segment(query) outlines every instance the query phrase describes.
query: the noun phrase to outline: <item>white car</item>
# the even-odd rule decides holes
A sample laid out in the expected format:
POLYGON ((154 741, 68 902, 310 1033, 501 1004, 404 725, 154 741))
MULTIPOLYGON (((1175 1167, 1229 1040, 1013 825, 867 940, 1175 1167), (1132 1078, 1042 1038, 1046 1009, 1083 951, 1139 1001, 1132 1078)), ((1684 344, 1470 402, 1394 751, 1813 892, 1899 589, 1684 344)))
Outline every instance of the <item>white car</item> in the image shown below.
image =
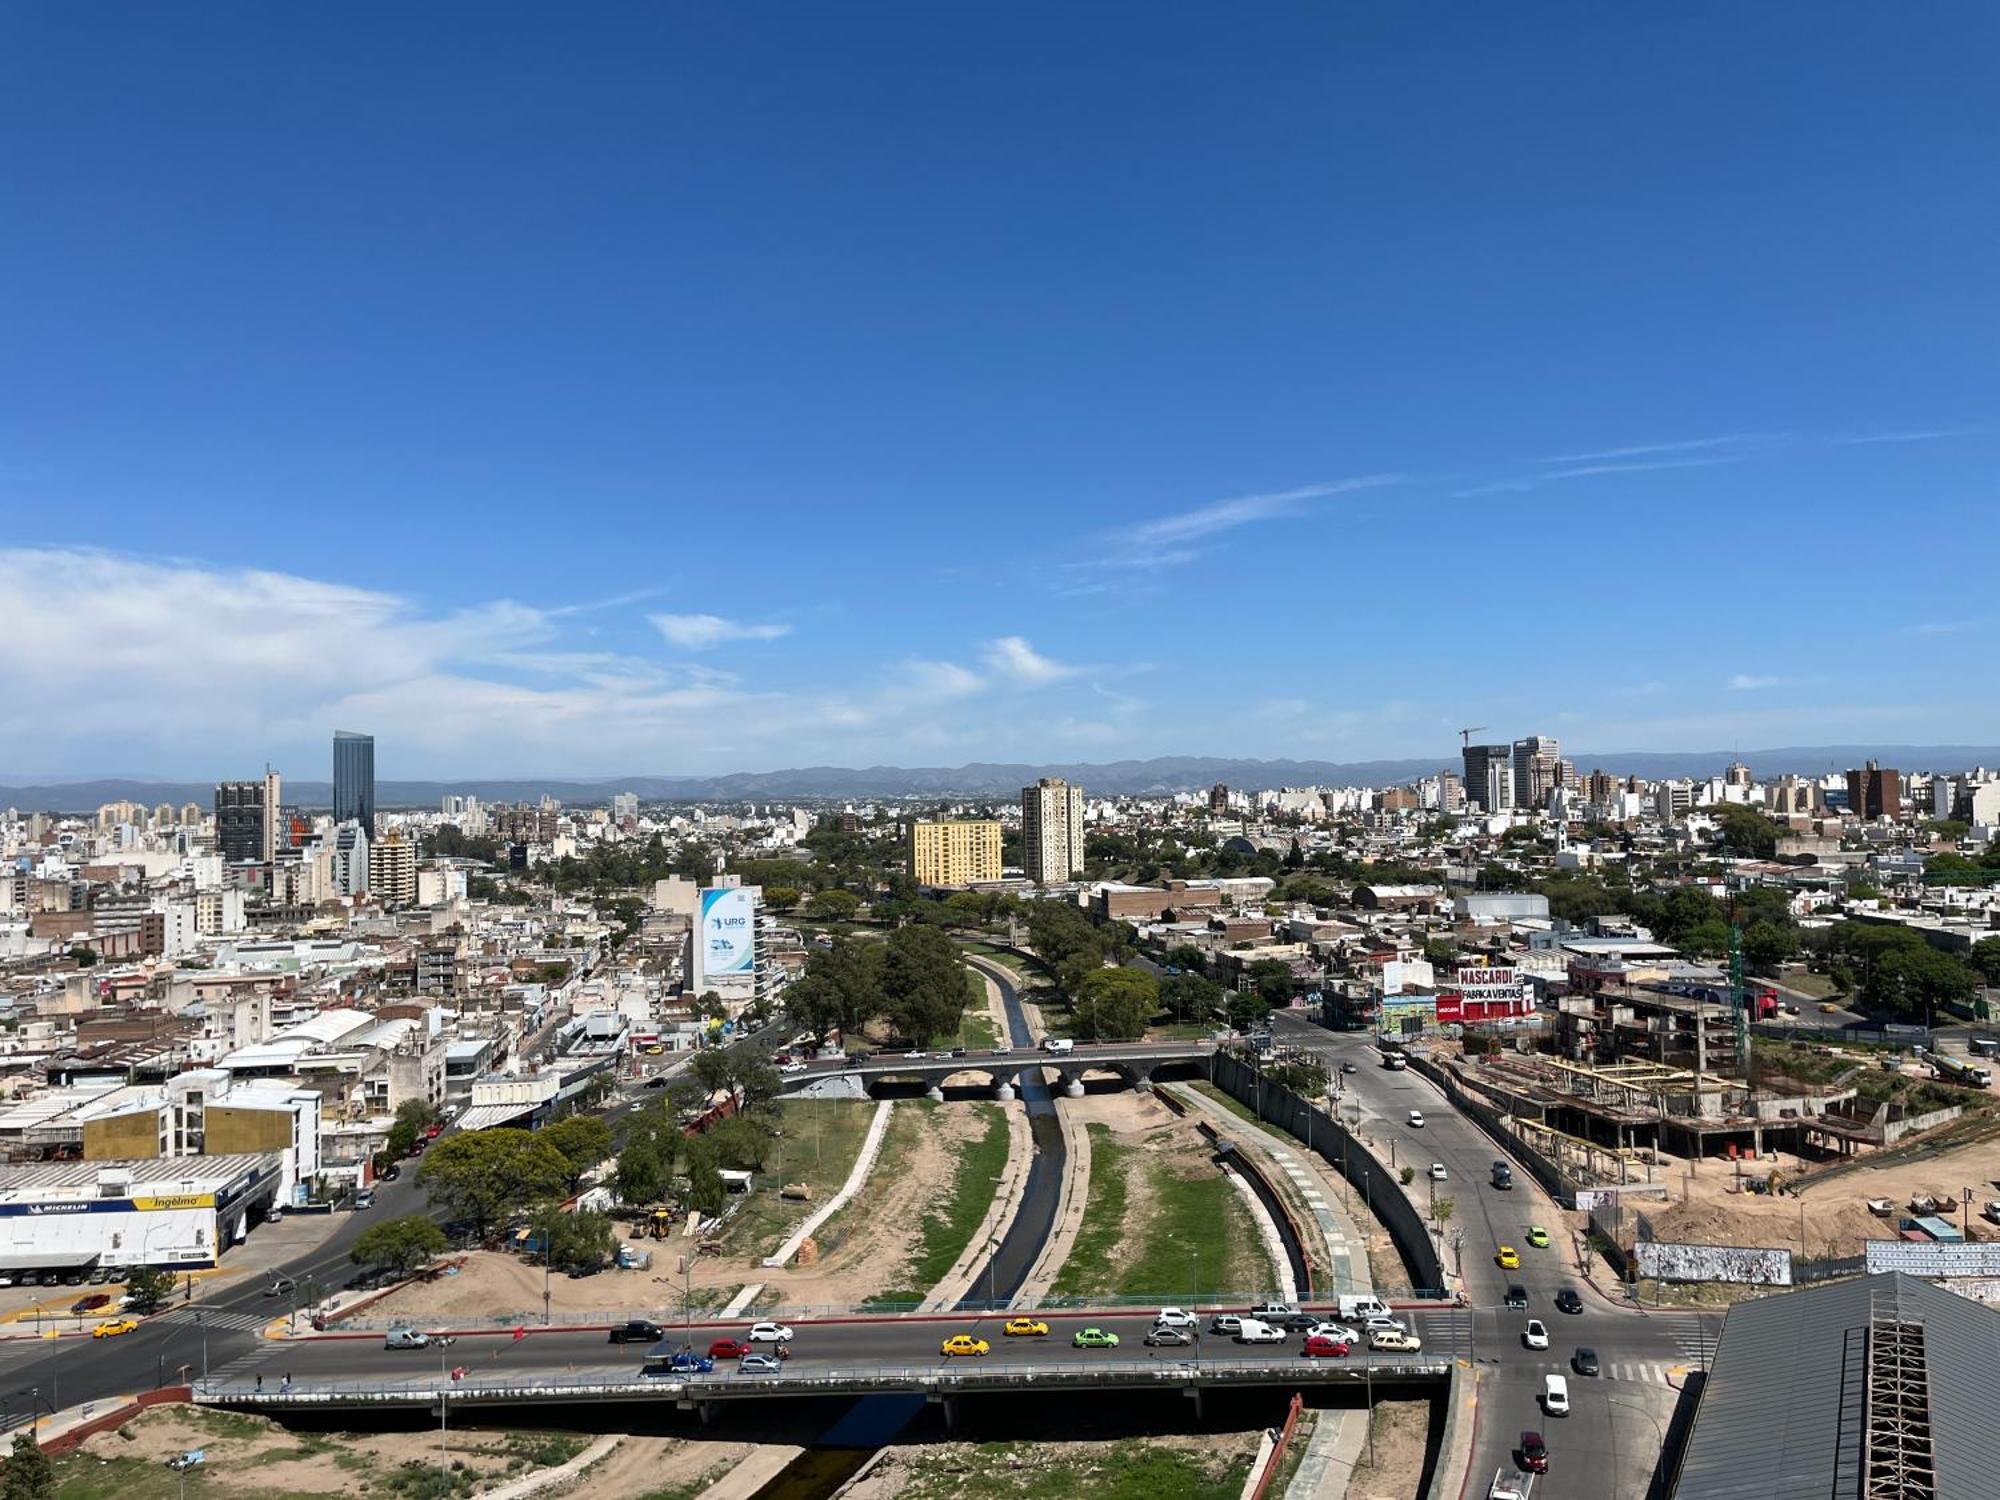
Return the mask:
POLYGON ((1373 1316, 1366 1319, 1362 1326, 1363 1332, 1371 1336, 1377 1333, 1404 1333, 1408 1331, 1407 1325, 1401 1320, 1386 1316, 1373 1316))
POLYGON ((1429 1168, 1429 1176, 1431 1180, 1438 1181, 1448 1180, 1448 1173, 1444 1164, 1439 1162, 1432 1162, 1429 1168))
POLYGON ((738 1368, 739 1374, 782 1374, 782 1365, 778 1357, 769 1354, 753 1353, 742 1356, 738 1368))
POLYGON ((1537 1350, 1547 1350, 1550 1346, 1550 1337, 1546 1326, 1538 1319, 1529 1319, 1524 1334, 1524 1341, 1527 1348, 1537 1350))
POLYGON ((1191 1328, 1198 1326, 1198 1318, 1193 1314, 1181 1308, 1168 1307, 1160 1309, 1154 1321, 1156 1327, 1191 1328))
POLYGON ((795 1061, 785 1065, 779 1070, 781 1074, 787 1076, 799 1074, 808 1071, 808 1065, 800 1061, 795 1061))
POLYGON ((1314 1325, 1306 1330, 1306 1338, 1324 1337, 1353 1346, 1362 1342, 1361 1334, 1355 1329, 1346 1325, 1332 1322, 1323 1322, 1314 1325))
POLYGON ((1422 1110, 1412 1109, 1408 1112, 1407 1121, 1408 1126, 1412 1128, 1424 1128, 1425 1122, 1422 1110))
POLYGON ((753 1325, 746 1336, 751 1343, 789 1343, 793 1337, 793 1330, 788 1326, 773 1322, 760 1322, 753 1325))
POLYGON ((1283 1328, 1252 1318, 1241 1320, 1234 1336, 1235 1342, 1243 1344, 1284 1343, 1288 1335, 1283 1328))

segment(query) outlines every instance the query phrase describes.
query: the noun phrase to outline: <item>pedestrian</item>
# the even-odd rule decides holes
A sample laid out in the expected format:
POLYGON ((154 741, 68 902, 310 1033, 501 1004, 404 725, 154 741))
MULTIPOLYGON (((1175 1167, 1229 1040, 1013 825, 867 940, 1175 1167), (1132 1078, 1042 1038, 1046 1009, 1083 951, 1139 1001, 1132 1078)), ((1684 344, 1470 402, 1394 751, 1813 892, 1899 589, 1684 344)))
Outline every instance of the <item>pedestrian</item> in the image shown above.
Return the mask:
POLYGON ((255 1392, 261 1394, 263 1389, 264 1378, 260 1372, 255 1379, 255 1392))

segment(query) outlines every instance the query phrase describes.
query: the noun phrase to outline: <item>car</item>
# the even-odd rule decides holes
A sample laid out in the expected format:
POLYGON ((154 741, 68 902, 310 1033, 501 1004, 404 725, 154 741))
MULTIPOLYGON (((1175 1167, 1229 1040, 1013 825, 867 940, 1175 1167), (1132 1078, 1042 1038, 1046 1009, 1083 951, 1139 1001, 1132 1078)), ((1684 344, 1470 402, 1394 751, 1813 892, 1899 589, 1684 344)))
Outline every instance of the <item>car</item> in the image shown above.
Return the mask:
POLYGON ((1525 1429, 1521 1434, 1519 1449, 1520 1462, 1523 1469, 1531 1473, 1547 1473, 1549 1467, 1547 1447, 1541 1433, 1525 1429))
POLYGON ((1407 1121, 1408 1126, 1412 1128, 1423 1128, 1425 1124, 1423 1113, 1418 1109, 1408 1110, 1407 1121))
POLYGON ((1302 1349, 1302 1354, 1307 1357, 1319 1358, 1328 1357, 1347 1357, 1351 1352, 1352 1347, 1350 1342, 1333 1338, 1325 1335, 1312 1335, 1305 1340, 1302 1349))
POLYGON ((1429 1178, 1434 1181, 1448 1181, 1448 1172, 1446 1166, 1440 1162, 1431 1162, 1428 1171, 1429 1178))
POLYGON ((1578 1292, 1572 1287, 1564 1287, 1555 1295, 1554 1304, 1560 1312, 1573 1315, 1581 1314, 1583 1310, 1582 1300, 1578 1292))
POLYGON ((102 1321, 92 1331, 93 1340, 119 1336, 135 1331, 139 1326, 138 1320, 129 1316, 102 1321))
POLYGON ((385 1335, 384 1348, 389 1349, 420 1349, 427 1348, 431 1342, 430 1334, 408 1326, 391 1330, 385 1335))
POLYGON ((111 1268, 100 1266, 92 1270, 87 1279, 87 1284, 100 1285, 111 1279, 111 1268))
POLYGON ((1523 1334, 1523 1341, 1526 1348, 1534 1350, 1545 1350, 1549 1348, 1550 1340, 1546 1325, 1538 1319, 1529 1319, 1523 1334))
POLYGON ((910 1050, 903 1054, 904 1059, 909 1060, 922 1060, 928 1056, 925 1052, 918 1050, 910 1050))
POLYGON ((809 1065, 802 1061, 796 1061, 783 1065, 779 1070, 782 1076, 791 1076, 801 1074, 809 1071, 809 1065))
POLYGON ((746 1354, 754 1352, 752 1346, 746 1341, 727 1336, 714 1340, 709 1347, 708 1354, 711 1358, 719 1360, 736 1359, 746 1354))
POLYGON ((634 1342, 655 1343, 663 1336, 663 1331, 657 1323, 644 1319, 628 1321, 613 1325, 609 1331, 608 1343, 615 1344, 634 1342))
POLYGON ((380 1180, 387 1182, 399 1180, 401 1173, 400 1165, 391 1161, 383 1167, 379 1175, 380 1180))
POLYGON ((83 1297, 71 1306, 70 1314, 80 1316, 92 1312, 112 1302, 111 1294, 99 1293, 83 1297))
POLYGON ((1501 1245, 1498 1249, 1495 1256, 1496 1264, 1503 1269, 1519 1269, 1521 1265, 1521 1259, 1519 1251, 1510 1245, 1501 1245))
POLYGON ((682 1349, 674 1354, 667 1363, 666 1369, 669 1373, 682 1374, 710 1374, 715 1368, 715 1359, 700 1355, 689 1349, 682 1349))
POLYGON ((1212 1315, 1208 1332, 1234 1335, 1241 1327, 1241 1318, 1235 1314, 1219 1313, 1212 1315))
POLYGON ((61 1279, 62 1284, 68 1286, 81 1286, 87 1283, 87 1269, 75 1269, 64 1273, 61 1279))
POLYGON ((1190 1329, 1198 1327, 1198 1318, 1192 1313, 1177 1307, 1166 1307, 1160 1309, 1154 1320, 1156 1327, 1168 1327, 1190 1329))
POLYGON ((758 1322, 751 1327, 748 1334, 749 1340, 754 1343, 789 1343, 793 1337, 793 1331, 789 1326, 773 1322, 758 1322))
POLYGON ((1408 1325, 1400 1319, 1387 1315, 1373 1315, 1362 1321, 1361 1331, 1365 1336, 1384 1331, 1408 1332, 1408 1325))
POLYGON ((1146 1333, 1143 1339, 1145 1345, 1154 1347, 1173 1346, 1181 1347, 1193 1345, 1195 1332, 1192 1328, 1157 1324, 1146 1333))
POLYGON ((1049 1335, 1050 1327, 1048 1323, 1039 1319, 1028 1317, 1016 1317, 1007 1321, 1003 1328, 1003 1332, 1006 1336, 1019 1337, 1032 1337, 1049 1335))
POLYGON ((1570 1412, 1570 1401, 1566 1378, 1558 1374, 1547 1374, 1544 1379, 1542 1402, 1544 1410, 1549 1416, 1567 1416, 1570 1412))
POLYGON ((776 1356, 766 1353, 753 1353, 742 1357, 738 1369, 740 1374, 777 1374, 782 1372, 782 1361, 776 1356))
POLYGON ((1316 1323, 1306 1331, 1307 1338, 1324 1337, 1352 1345, 1361 1341, 1361 1334, 1357 1329, 1340 1323, 1328 1321, 1316 1323))
POLYGON ((8 1271, 0 1271, 0 1287, 12 1287, 15 1283, 15 1273, 8 1271))
POLYGON ((1293 1304, 1281 1301, 1265 1301, 1254 1305, 1250 1310, 1249 1316, 1267 1321, 1279 1321, 1294 1315, 1300 1310, 1293 1304))
POLYGON ((1548 1248, 1551 1242, 1549 1233, 1543 1226, 1533 1225, 1527 1230, 1527 1243, 1534 1248, 1548 1248))
POLYGON ((1839 1009, 1838 1005, 1830 1002, 1821 1002, 1818 1007, 1821 1013, 1830 1015, 1838 1013, 1839 1009))
POLYGON ((1389 1330, 1385 1330, 1372 1334, 1369 1342, 1371 1351, 1381 1352, 1412 1353, 1422 1352, 1422 1341, 1414 1334, 1389 1330))
POLYGON ((1236 1342, 1245 1344, 1266 1343, 1283 1343, 1287 1337, 1287 1332, 1281 1325, 1250 1317, 1242 1319, 1233 1337, 1236 1342))
POLYGON ((1579 1346, 1574 1351, 1571 1362, 1572 1367, 1579 1376, 1597 1376, 1600 1372, 1599 1358, 1596 1349, 1586 1346, 1579 1346))
POLYGON ((1529 1304, 1528 1293, 1524 1285, 1516 1283, 1507 1286, 1504 1298, 1504 1305, 1511 1309, 1525 1309, 1529 1304))
POLYGON ((1298 1312, 1270 1320, 1288 1331, 1302 1333, 1310 1330, 1320 1321, 1318 1315, 1307 1312, 1298 1312))
POLYGON ((1340 1073, 1344 1075, 1351 1075, 1358 1072, 1358 1066, 1351 1061, 1343 1061, 1340 1065, 1340 1073))
POLYGON ((941 1345, 941 1354, 950 1357, 974 1357, 987 1355, 990 1351, 990 1346, 986 1340, 973 1337, 972 1335, 961 1333, 946 1338, 941 1345))
POLYGON ((1117 1348, 1120 1341, 1118 1334, 1092 1326, 1081 1329, 1074 1335, 1072 1343, 1075 1348, 1117 1348))
POLYGON ((353 1201, 353 1210, 358 1211, 366 1210, 374 1207, 375 1197, 373 1190, 363 1190, 356 1195, 353 1201))

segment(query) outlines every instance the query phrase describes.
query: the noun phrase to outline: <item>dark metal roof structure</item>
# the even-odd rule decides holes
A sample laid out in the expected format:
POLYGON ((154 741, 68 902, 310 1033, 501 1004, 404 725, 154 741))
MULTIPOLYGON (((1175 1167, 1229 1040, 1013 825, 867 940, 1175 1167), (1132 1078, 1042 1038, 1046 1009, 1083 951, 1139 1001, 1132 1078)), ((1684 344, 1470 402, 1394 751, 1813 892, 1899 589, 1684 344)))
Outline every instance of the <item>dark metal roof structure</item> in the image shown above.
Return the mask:
POLYGON ((1992 1500, 2000 1495, 2000 1312, 1899 1272, 1741 1302, 1729 1311, 1673 1492, 1674 1500, 1992 1500))

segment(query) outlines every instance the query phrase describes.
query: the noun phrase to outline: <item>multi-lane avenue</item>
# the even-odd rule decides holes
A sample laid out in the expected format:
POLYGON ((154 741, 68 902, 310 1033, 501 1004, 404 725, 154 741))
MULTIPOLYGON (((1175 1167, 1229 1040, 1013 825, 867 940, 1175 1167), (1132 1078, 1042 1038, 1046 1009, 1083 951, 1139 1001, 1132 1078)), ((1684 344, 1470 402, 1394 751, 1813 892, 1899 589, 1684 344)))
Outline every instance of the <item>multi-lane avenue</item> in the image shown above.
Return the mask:
POLYGON ((1534 1489, 1538 1500, 1594 1500, 1645 1494, 1677 1397, 1678 1369, 1703 1367, 1721 1319, 1703 1314, 1646 1312, 1602 1296, 1577 1272, 1577 1248, 1564 1213, 1520 1170, 1507 1190, 1492 1186, 1491 1167, 1505 1153, 1473 1123, 1452 1109, 1438 1089, 1413 1070, 1386 1070, 1367 1034, 1330 1032, 1300 1014, 1279 1012, 1272 1019, 1276 1039, 1311 1052, 1328 1064, 1343 1120, 1359 1113, 1358 1130, 1384 1158, 1417 1169, 1411 1191, 1420 1210, 1434 1194, 1454 1205, 1444 1233, 1446 1267, 1459 1271, 1474 1309, 1474 1338, 1480 1370, 1477 1436, 1471 1472, 1482 1486, 1498 1467, 1511 1467, 1522 1430, 1540 1430, 1549 1444, 1552 1466, 1534 1489), (1544 1376, 1562 1373, 1569 1381, 1572 1413, 1549 1418, 1540 1405, 1544 1376), (1528 1318, 1540 1319, 1550 1331, 1550 1349, 1528 1350, 1523 1339, 1528 1318), (1578 1346, 1596 1350, 1602 1374, 1579 1377, 1571 1363, 1578 1346), (1579 1292, 1584 1311, 1571 1315, 1556 1310, 1555 1296, 1566 1288, 1579 1292), (1525 1311, 1503 1306, 1507 1288, 1518 1284, 1529 1294, 1525 1311), (1495 1259, 1502 1245, 1519 1251, 1520 1269, 1503 1269, 1495 1259), (1538 1224, 1551 1235, 1547 1249, 1531 1246, 1528 1231, 1538 1224), (1439 1182, 1427 1175, 1434 1161, 1448 1174, 1439 1182), (1408 1123, 1413 1108, 1424 1116, 1421 1127, 1408 1123))

